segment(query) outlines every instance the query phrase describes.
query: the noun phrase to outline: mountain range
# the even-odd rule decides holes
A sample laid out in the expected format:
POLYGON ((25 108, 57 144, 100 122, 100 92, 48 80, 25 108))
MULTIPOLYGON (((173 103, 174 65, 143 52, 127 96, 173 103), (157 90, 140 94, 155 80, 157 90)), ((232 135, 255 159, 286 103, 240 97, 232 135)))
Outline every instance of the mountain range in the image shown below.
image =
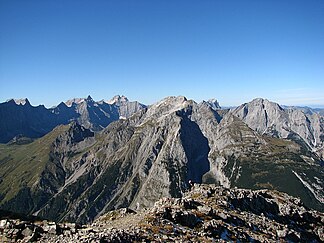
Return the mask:
POLYGON ((324 117, 316 112, 309 113, 300 109, 286 108, 265 99, 255 99, 238 107, 230 109, 221 109, 216 99, 197 103, 182 96, 166 98, 150 106, 146 106, 136 102, 129 102, 126 97, 116 96, 112 100, 95 102, 91 97, 84 99, 74 99, 50 109, 43 106, 32 107, 27 100, 18 102, 13 99, 0 105, 1 141, 10 143, 0 145, 0 205, 1 209, 27 214, 32 214, 57 221, 74 221, 82 223, 90 222, 112 209, 123 207, 129 207, 135 210, 151 206, 162 197, 181 197, 188 188, 189 179, 196 183, 212 183, 228 188, 232 187, 279 190, 300 198, 306 206, 319 210, 324 212, 324 174, 323 169, 324 149, 324 117), (22 136, 35 139, 21 141, 22 136))
POLYGON ((57 106, 47 109, 45 106, 41 105, 35 107, 31 105, 28 99, 11 99, 6 102, 0 104, 0 143, 6 143, 13 139, 17 140, 17 138, 38 138, 45 135, 58 125, 67 124, 73 121, 77 121, 81 125, 94 131, 99 131, 106 127, 112 122, 122 118, 127 118, 135 112, 145 107, 146 106, 137 102, 131 102, 124 96, 117 95, 110 100, 103 100, 96 102, 89 96, 86 98, 77 98, 62 102, 57 106))

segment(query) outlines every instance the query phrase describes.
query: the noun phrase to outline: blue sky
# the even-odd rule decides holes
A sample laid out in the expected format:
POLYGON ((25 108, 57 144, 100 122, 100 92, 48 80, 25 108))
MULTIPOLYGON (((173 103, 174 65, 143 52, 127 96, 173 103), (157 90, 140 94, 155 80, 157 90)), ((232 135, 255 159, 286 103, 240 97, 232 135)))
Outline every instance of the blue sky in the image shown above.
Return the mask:
POLYGON ((131 99, 150 104, 170 95, 183 95, 197 101, 216 97, 222 105, 238 105, 257 97, 263 97, 282 104, 324 106, 324 0, 274 0, 270 1, 250 0, 208 0, 198 1, 186 0, 182 1, 172 0, 131 0, 74 0, 0 0, 0 102, 13 98, 28 97, 33 105, 44 104, 48 107, 57 105, 60 101, 75 97, 85 97, 89 94, 96 100, 111 98, 114 94, 124 94, 131 99))

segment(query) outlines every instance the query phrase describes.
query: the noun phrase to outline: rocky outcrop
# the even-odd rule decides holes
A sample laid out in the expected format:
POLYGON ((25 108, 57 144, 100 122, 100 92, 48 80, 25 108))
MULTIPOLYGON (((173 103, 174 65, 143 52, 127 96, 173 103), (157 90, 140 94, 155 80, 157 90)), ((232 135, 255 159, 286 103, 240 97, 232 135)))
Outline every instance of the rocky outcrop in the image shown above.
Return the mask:
POLYGON ((16 219, 7 219, 3 218, 0 222, 0 230, 4 240, 26 242, 30 241, 45 242, 124 242, 146 241, 181 242, 186 241, 195 242, 232 241, 255 242, 276 242, 280 241, 297 242, 324 242, 324 214, 307 208, 303 205, 299 199, 277 191, 265 190, 228 189, 212 185, 201 185, 195 184, 191 190, 185 193, 183 198, 163 198, 156 202, 153 207, 138 211, 134 211, 127 208, 111 211, 97 219, 93 223, 86 225, 79 225, 72 223, 56 223, 48 221, 23 221, 16 219))

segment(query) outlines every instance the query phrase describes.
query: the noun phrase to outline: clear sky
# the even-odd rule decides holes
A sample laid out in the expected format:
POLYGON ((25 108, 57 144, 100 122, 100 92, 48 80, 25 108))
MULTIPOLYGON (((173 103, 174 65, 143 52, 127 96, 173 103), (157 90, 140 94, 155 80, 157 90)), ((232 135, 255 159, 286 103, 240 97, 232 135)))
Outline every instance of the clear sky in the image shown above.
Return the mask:
POLYGON ((0 102, 13 98, 27 97, 33 105, 44 104, 49 107, 74 97, 86 97, 89 93, 95 100, 108 99, 117 94, 124 94, 130 99, 150 104, 170 95, 182 95, 197 101, 212 98, 217 98, 222 106, 238 105, 257 97, 267 98, 280 104, 324 106, 324 0, 195 0, 59 0, 0 0, 0 102))

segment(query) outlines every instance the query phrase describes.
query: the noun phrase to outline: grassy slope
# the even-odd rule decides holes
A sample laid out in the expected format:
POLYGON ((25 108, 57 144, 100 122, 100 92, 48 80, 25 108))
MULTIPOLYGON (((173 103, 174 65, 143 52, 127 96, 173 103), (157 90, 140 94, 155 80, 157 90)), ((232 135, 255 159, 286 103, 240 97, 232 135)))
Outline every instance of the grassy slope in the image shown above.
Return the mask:
POLYGON ((49 154, 51 145, 58 135, 66 131, 70 126, 58 126, 53 131, 41 138, 29 144, 21 145, 8 145, 0 144, 0 187, 1 199, 0 205, 13 198, 23 187, 27 187, 31 188, 34 184, 38 182, 39 178, 45 167, 45 166, 49 159, 49 154))
MULTIPOLYGON (((237 186, 244 188, 260 189, 264 188, 273 189, 285 192, 296 197, 300 197, 307 206, 322 211, 324 210, 323 205, 319 203, 297 178, 292 171, 305 174, 310 178, 316 177, 323 178, 324 174, 319 163, 313 162, 313 164, 305 162, 305 161, 301 156, 306 153, 300 149, 296 149, 297 145, 292 141, 267 137, 263 137, 267 140, 267 144, 260 146, 256 151, 231 162, 236 164, 241 168, 239 173, 241 174, 238 180, 234 180, 235 176, 232 177, 232 183, 237 186)), ((227 168, 228 176, 231 172, 231 168, 227 168)))
MULTIPOLYGON (((324 212, 324 205, 318 202, 312 194, 299 180, 292 171, 294 171, 300 174, 304 174, 309 180, 314 181, 314 176, 318 178, 324 178, 324 173, 321 166, 314 156, 301 145, 293 141, 286 139, 282 139, 271 137, 264 135, 256 135, 248 126, 238 119, 234 118, 233 122, 228 125, 225 129, 224 135, 232 138, 234 142, 225 147, 221 152, 228 158, 228 162, 224 170, 225 174, 230 180, 232 186, 237 186, 243 188, 260 189, 264 188, 273 189, 285 192, 296 197, 300 197, 307 206, 324 212), (235 155, 227 156, 235 151, 241 151, 235 155)), ((212 158, 218 154, 216 153, 211 155, 212 158)))

